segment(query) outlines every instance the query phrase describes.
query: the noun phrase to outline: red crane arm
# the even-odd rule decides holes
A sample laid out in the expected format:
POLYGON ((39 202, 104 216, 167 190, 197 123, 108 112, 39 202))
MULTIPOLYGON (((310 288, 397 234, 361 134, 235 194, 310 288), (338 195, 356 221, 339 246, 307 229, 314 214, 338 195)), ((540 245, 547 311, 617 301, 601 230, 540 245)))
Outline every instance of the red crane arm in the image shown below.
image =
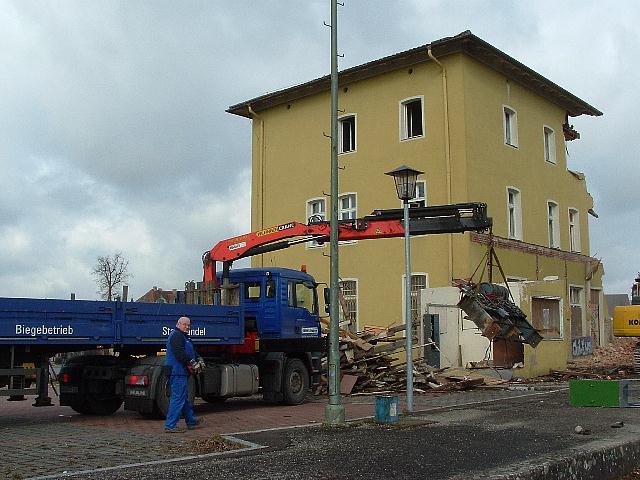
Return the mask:
MULTIPOLYGON (((320 221, 307 224, 291 222, 235 237, 221 241, 203 255, 205 285, 212 280, 217 288, 216 262, 221 260, 227 268, 234 260, 259 254, 286 248, 296 244, 312 241, 327 242, 330 236, 330 225, 328 221, 320 221)), ((483 231, 491 227, 493 220, 486 215, 486 203, 466 203, 461 204, 415 208, 410 208, 410 235, 421 235, 441 233, 451 233, 469 231, 483 231)), ((338 241, 345 241, 399 237, 404 236, 403 209, 377 210, 370 215, 360 219, 340 220, 338 226, 338 241)))
MULTIPOLYGON (((213 280, 215 283, 215 261, 228 262, 258 254, 290 247, 295 244, 316 241, 323 243, 329 241, 330 231, 329 222, 324 221, 319 223, 304 224, 297 222, 292 222, 253 232, 221 241, 204 255, 205 282, 213 280)), ((361 240, 365 239, 399 237, 404 235, 402 220, 377 220, 366 222, 359 220, 350 220, 340 223, 338 237, 339 241, 361 240)))

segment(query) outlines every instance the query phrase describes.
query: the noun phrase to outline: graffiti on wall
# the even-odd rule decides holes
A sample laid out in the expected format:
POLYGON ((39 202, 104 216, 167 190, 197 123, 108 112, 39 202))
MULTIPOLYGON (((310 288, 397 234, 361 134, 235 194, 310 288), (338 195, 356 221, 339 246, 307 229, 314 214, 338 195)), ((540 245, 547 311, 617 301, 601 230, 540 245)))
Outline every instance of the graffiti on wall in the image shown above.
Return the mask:
POLYGON ((572 339, 572 356, 575 357, 590 355, 593 353, 593 342, 591 336, 586 336, 584 337, 576 337, 572 339))

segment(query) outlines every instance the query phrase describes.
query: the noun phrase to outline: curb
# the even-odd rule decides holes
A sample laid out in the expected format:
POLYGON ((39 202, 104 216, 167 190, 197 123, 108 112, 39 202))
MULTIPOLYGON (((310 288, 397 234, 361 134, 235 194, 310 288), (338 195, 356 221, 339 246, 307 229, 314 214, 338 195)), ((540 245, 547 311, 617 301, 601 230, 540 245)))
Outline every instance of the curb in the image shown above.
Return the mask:
MULTIPOLYGON (((474 478, 488 480, 615 480, 633 471, 640 463, 640 438, 636 435, 627 435, 626 438, 616 441, 596 441, 589 450, 574 448, 561 456, 549 455, 520 464, 512 465, 508 473, 502 469, 478 473, 474 478)), ((449 480, 468 480, 468 475, 449 477, 449 480)))

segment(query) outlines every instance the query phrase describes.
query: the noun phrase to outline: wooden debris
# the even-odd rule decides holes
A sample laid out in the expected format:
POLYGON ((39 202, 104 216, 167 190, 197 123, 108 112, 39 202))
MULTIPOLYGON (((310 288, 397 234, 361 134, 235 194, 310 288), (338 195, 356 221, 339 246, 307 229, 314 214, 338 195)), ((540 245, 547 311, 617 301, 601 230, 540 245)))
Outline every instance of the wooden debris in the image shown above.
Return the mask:
MULTIPOLYGON (((341 393, 355 395, 372 395, 404 392, 406 388, 406 363, 398 360, 397 354, 404 352, 406 339, 404 324, 387 328, 370 328, 358 333, 340 329, 340 339, 341 393)), ((484 384, 484 379, 479 376, 471 377, 454 375, 447 379, 442 373, 446 370, 429 366, 422 358, 414 359, 413 366, 414 392, 421 393, 428 391, 447 391, 466 390, 484 384)), ((323 382, 315 391, 316 395, 327 393, 326 377, 323 382)), ((329 326, 329 319, 322 319, 323 331, 327 333, 329 326)), ((414 338, 414 349, 425 345, 418 345, 414 338)), ((323 365, 328 363, 325 357, 323 365)))
POLYGON ((346 375, 342 375, 340 385, 341 394, 345 394, 346 395, 350 394, 354 386, 358 379, 357 376, 345 374, 346 375))

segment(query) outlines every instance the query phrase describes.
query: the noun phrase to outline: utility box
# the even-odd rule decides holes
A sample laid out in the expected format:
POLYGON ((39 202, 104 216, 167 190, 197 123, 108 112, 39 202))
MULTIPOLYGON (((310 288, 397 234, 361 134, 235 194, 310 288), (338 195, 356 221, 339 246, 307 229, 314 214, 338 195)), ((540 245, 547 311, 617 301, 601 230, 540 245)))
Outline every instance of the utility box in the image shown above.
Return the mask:
POLYGON ((640 380, 632 380, 624 379, 622 380, 570 380, 569 385, 571 406, 582 407, 640 407, 640 399, 638 395, 640 387, 640 380))

